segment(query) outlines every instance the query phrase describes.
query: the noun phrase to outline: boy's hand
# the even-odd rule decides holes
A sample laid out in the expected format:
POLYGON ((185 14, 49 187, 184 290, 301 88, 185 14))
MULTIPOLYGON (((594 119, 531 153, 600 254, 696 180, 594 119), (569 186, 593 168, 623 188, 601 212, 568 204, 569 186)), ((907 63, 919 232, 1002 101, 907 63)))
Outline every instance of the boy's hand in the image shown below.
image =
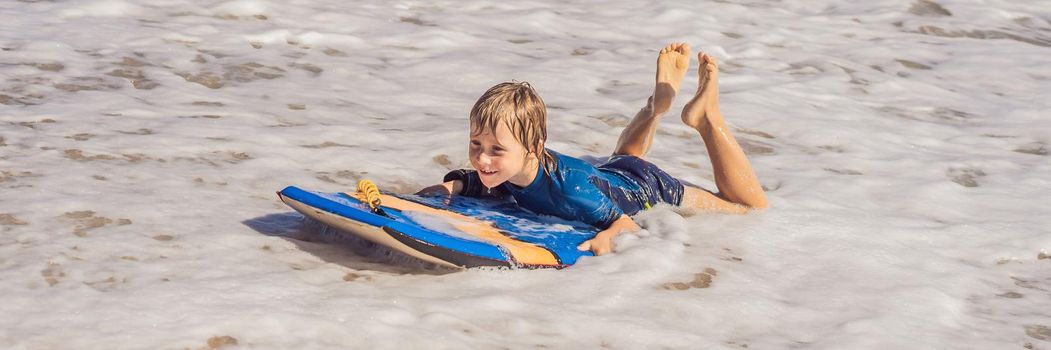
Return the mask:
POLYGON ((601 231, 593 238, 584 242, 577 247, 579 251, 591 250, 596 256, 606 254, 612 252, 613 248, 612 239, 623 230, 631 232, 637 231, 641 229, 633 220, 630 216, 623 215, 611 224, 607 229, 601 231))
POLYGON ((447 196, 460 193, 462 190, 462 182, 458 180, 455 180, 427 187, 417 192, 416 195, 424 196, 437 195, 443 195, 447 196))
POLYGON ((606 254, 612 251, 613 247, 612 241, 610 237, 601 233, 590 240, 584 242, 578 246, 578 250, 582 251, 591 250, 593 254, 597 256, 606 254))

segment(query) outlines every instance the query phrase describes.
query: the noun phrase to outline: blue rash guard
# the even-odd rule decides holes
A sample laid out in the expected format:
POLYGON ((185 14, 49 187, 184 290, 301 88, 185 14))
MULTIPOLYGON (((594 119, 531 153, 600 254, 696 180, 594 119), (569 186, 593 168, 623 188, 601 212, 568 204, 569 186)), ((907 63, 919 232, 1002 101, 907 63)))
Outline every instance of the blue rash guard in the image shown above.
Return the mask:
POLYGON ((512 196, 521 207, 536 213, 557 216, 563 219, 581 221, 604 230, 624 214, 632 215, 657 203, 681 204, 684 187, 680 182, 652 164, 634 156, 616 155, 597 167, 579 159, 548 150, 556 158, 552 173, 545 172, 544 167, 538 167, 536 178, 529 186, 522 187, 506 182, 492 189, 485 188, 476 172, 472 170, 455 170, 446 175, 444 181, 459 180, 463 182, 462 195, 476 197, 501 197, 512 196))

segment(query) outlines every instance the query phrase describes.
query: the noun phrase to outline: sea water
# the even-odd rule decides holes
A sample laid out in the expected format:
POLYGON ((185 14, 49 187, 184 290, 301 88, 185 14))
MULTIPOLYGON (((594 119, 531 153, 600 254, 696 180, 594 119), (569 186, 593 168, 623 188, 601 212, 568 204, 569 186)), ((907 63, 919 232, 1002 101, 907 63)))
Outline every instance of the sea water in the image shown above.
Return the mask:
MULTIPOLYGON (((273 348, 566 348, 1051 349, 1051 159, 1047 154, 1051 133, 1051 3, 1045 1, 884 0, 863 2, 821 1, 450 1, 424 2, 111 0, 57 1, 0 1, 0 343, 9 349, 273 348), (549 109, 549 147, 576 157, 605 157, 622 129, 651 93, 656 52, 673 41, 685 41, 719 59, 722 110, 766 189, 772 207, 749 215, 682 215, 660 207, 635 217, 646 230, 616 239, 617 252, 562 270, 444 270, 395 258, 373 245, 332 241, 278 200, 274 192, 288 185, 328 192, 348 191, 363 177, 387 190, 406 194, 439 181, 448 170, 467 167, 467 114, 475 99, 492 84, 513 79, 531 82, 549 109)), ((715 191, 704 143, 675 115, 697 86, 694 65, 671 112, 661 121, 649 159, 677 177, 715 191)))

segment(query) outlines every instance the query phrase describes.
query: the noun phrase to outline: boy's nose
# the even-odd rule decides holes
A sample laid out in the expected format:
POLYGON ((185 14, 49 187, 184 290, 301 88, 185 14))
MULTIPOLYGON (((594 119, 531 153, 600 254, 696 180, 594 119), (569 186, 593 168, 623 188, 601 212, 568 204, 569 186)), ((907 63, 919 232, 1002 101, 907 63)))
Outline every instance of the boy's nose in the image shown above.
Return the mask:
POLYGON ((478 159, 479 163, 488 165, 491 161, 491 158, 484 153, 481 153, 478 157, 478 159))

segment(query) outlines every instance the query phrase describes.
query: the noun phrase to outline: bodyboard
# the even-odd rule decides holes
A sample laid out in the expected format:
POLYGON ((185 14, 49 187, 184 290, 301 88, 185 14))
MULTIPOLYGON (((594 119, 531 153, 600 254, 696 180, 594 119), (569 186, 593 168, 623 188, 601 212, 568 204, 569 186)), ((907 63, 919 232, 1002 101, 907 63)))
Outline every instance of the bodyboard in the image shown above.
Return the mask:
POLYGON ((282 201, 305 216, 329 226, 425 261, 445 266, 466 268, 486 266, 525 267, 531 268, 546 267, 562 268, 573 264, 582 256, 591 256, 590 252, 577 250, 577 246, 595 235, 599 230, 589 225, 531 213, 520 208, 514 202, 454 196, 425 197, 410 195, 381 194, 380 211, 373 211, 368 204, 349 194, 307 191, 290 185, 277 193, 282 201))

